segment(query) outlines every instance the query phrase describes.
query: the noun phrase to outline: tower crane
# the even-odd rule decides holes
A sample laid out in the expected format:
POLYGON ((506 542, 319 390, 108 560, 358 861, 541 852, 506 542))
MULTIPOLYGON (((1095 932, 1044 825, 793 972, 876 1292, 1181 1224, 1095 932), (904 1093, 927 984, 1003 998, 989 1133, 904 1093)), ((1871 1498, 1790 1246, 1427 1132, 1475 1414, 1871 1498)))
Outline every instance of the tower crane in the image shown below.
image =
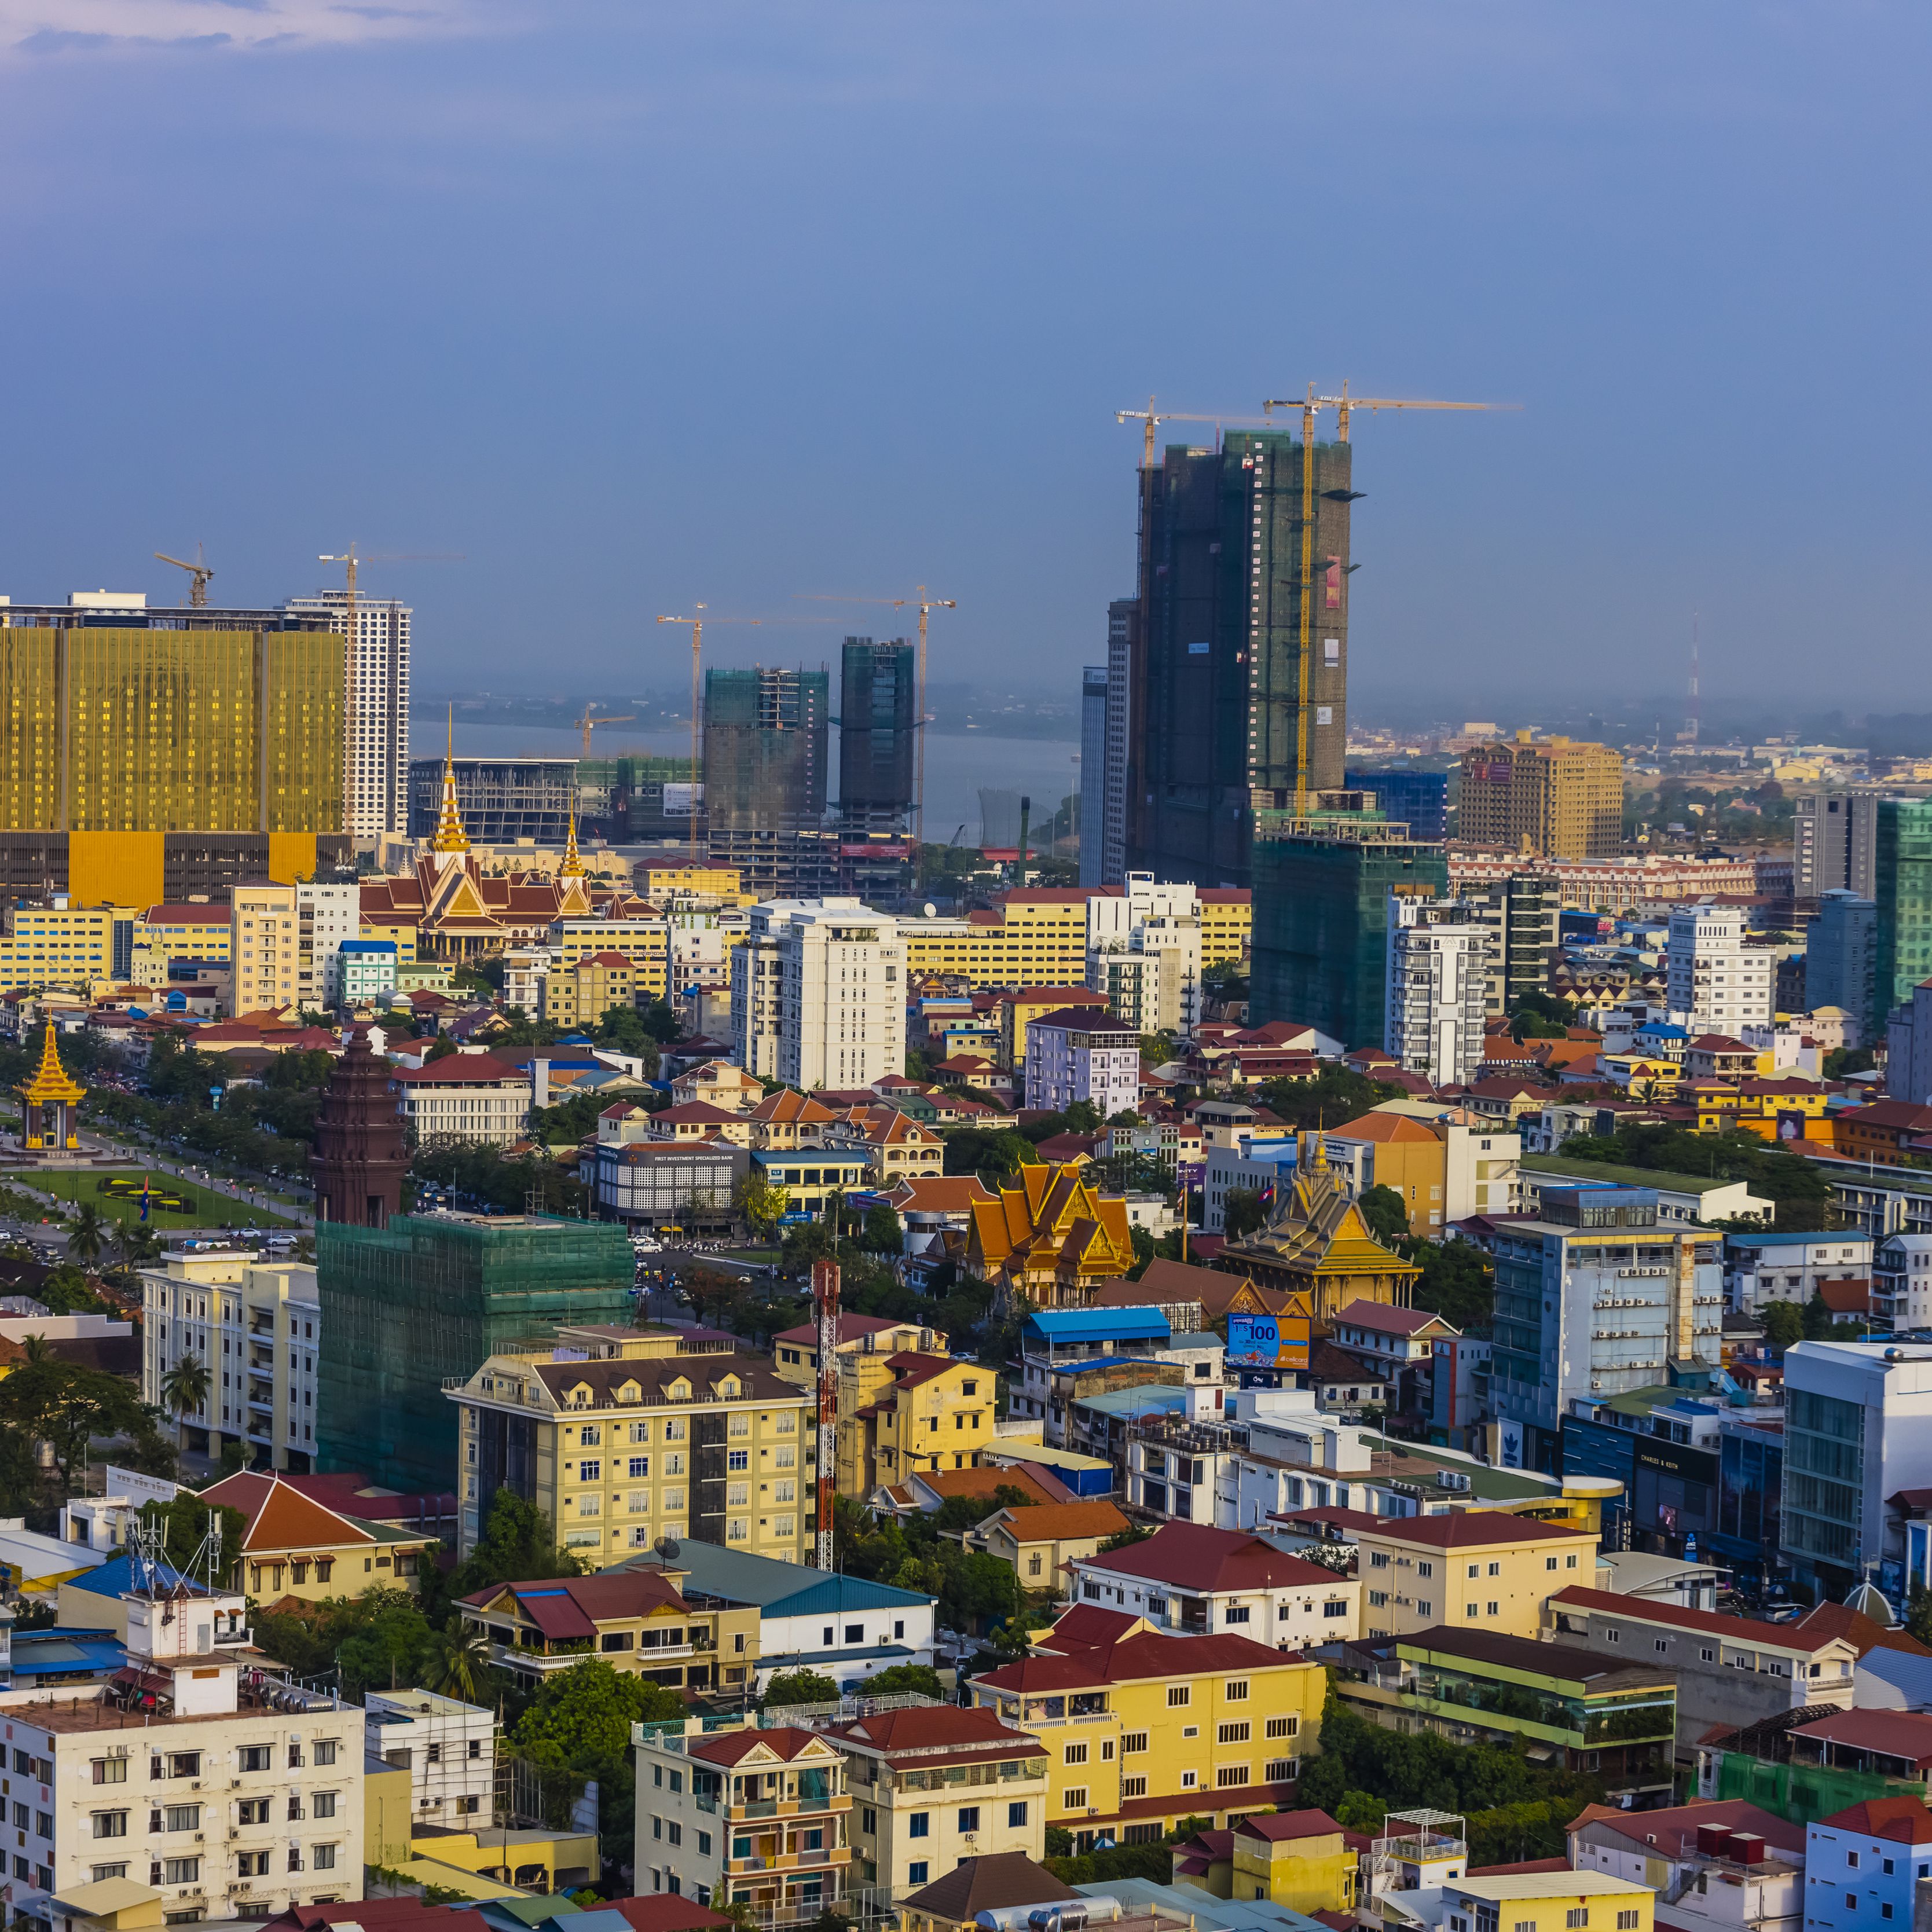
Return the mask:
POLYGON ((634 722, 634 714, 621 714, 595 718, 592 715, 596 707, 595 703, 588 703, 578 724, 581 732, 583 743, 583 757, 586 759, 590 756, 592 728, 625 722, 634 722))
POLYGON ((1116 411, 1117 423, 1136 420, 1144 424, 1143 468, 1153 468, 1156 428, 1160 423, 1170 421, 1249 423, 1264 420, 1232 412, 1215 414, 1156 411, 1154 398, 1150 394, 1147 410, 1124 410, 1116 411))
POLYGON ((925 742, 926 728, 926 672, 928 613, 935 609, 956 609, 956 600, 928 597, 926 585, 917 585, 914 598, 860 596, 814 596, 813 600, 878 605, 899 608, 916 606, 919 613, 916 674, 917 716, 914 743, 915 770, 915 887, 923 892, 923 836, 925 742))
POLYGON ((1298 407, 1302 410, 1303 472, 1300 514, 1301 541, 1298 580, 1298 617, 1296 815, 1306 816, 1309 712, 1315 516, 1313 502, 1315 424, 1318 411, 1331 408, 1337 411, 1338 441, 1347 443, 1351 415, 1354 411, 1410 410, 1485 411, 1512 408, 1516 405, 1432 400, 1352 397, 1346 380, 1339 396, 1318 395, 1311 382, 1304 398, 1267 399, 1263 404, 1264 416, 1272 422, 1274 410, 1298 407))
POLYGON ((190 596, 190 608, 205 608, 207 600, 207 585, 214 572, 206 562, 203 547, 198 543, 196 561, 189 562, 163 553, 152 553, 155 558, 190 572, 192 580, 190 596))

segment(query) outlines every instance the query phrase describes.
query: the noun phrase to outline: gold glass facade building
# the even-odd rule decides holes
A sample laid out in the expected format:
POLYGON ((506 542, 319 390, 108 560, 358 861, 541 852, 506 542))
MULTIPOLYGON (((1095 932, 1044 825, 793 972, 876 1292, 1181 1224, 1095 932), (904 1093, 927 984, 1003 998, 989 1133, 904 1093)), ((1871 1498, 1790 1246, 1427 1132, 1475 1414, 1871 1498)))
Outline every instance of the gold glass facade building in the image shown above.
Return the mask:
POLYGON ((345 663, 342 639, 322 620, 274 611, 113 611, 111 619, 58 607, 0 607, 0 891, 24 897, 52 890, 135 907, 219 889, 244 878, 308 876, 343 853, 345 663))

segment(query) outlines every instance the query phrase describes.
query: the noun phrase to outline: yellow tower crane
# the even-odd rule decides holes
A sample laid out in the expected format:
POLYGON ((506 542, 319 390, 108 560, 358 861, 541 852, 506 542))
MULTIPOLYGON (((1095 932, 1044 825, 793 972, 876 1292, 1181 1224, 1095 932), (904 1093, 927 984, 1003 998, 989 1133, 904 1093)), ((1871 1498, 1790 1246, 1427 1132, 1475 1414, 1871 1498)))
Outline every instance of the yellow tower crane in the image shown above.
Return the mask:
POLYGON ((1116 411, 1117 422, 1124 423, 1132 419, 1144 424, 1143 468, 1151 470, 1154 466, 1156 427, 1163 422, 1212 422, 1218 425, 1227 423, 1243 424, 1268 420, 1232 412, 1213 414, 1156 411, 1154 398, 1150 396, 1147 410, 1124 410, 1116 411))
POLYGON ((1384 410, 1482 411, 1511 408, 1515 405, 1444 400, 1352 397, 1345 381, 1340 396, 1318 395, 1311 382, 1304 398, 1267 399, 1263 404, 1264 416, 1271 420, 1274 410, 1296 407, 1301 409, 1304 450, 1299 587, 1296 795, 1296 817, 1306 816, 1309 711, 1315 518, 1313 500, 1315 424, 1319 410, 1333 408, 1337 412, 1338 441, 1347 443, 1351 413, 1359 410, 1376 413, 1384 410))
POLYGON ((198 543, 196 560, 191 563, 160 552, 152 553, 155 558, 189 572, 192 580, 190 596, 190 608, 205 608, 207 600, 207 585, 214 572, 206 562, 203 548, 198 543))
POLYGON ((586 704, 583 716, 577 722, 581 733, 583 745, 582 756, 586 759, 590 757, 592 746, 592 732, 594 728, 626 722, 634 722, 634 714, 620 714, 603 717, 593 717, 592 714, 596 708, 595 702, 586 704))

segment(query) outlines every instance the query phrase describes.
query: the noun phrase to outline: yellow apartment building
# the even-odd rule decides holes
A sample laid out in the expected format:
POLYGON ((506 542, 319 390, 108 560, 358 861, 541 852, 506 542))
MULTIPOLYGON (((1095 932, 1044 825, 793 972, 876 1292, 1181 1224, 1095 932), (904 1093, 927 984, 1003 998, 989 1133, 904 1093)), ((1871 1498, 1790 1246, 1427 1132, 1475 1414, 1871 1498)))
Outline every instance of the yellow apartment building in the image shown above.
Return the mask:
POLYGON ((632 966, 635 976, 634 992, 649 1000, 664 996, 666 990, 671 928, 665 920, 559 919, 550 923, 546 944, 553 958, 549 984, 554 985, 559 975, 590 955, 620 955, 632 966))
POLYGON ((1252 894, 1248 890, 1235 888, 1205 888, 1198 890, 1196 916, 1199 927, 1202 968, 1223 963, 1238 963, 1249 953, 1252 942, 1252 894))
POLYGON ((605 950, 580 954, 572 964, 554 966, 544 979, 543 1018, 560 1025, 596 1025, 612 1007, 634 1008, 646 970, 622 952, 605 950))
POLYGON ((1512 740, 1481 746, 1464 756, 1461 782, 1459 837, 1468 843, 1501 847, 1572 860, 1614 857, 1622 848, 1624 793, 1621 754, 1609 747, 1556 736, 1539 742, 1526 730, 1512 740))
POLYGON ((1232 1634, 1186 1637, 1158 1634, 1143 1619, 1082 1604, 1066 1612, 1028 1658, 973 1679, 974 1703, 1038 1736, 1049 1750, 1047 1823, 1069 1830, 1083 1852, 1104 1833, 1121 1843, 1156 1843, 1184 1816, 1210 1817, 1216 1828, 1288 1801, 1301 1758, 1316 1748, 1328 1682, 1322 1666, 1232 1634))
POLYGON ((693 901, 730 906, 756 904, 755 896, 744 893, 741 889, 741 874, 737 868, 688 865, 679 867, 646 868, 640 886, 645 898, 656 904, 693 901))
MULTIPOLYGON (((922 1324, 842 1312, 838 1318, 836 1352, 841 1357, 850 1354, 886 1358, 901 1352, 941 1353, 949 1346, 946 1334, 922 1324)), ((817 1326, 808 1324, 778 1333, 773 1339, 773 1369, 778 1377, 808 1392, 816 1386, 818 1340, 817 1326)))
POLYGON ((583 1350, 589 1359, 553 1361, 549 1342, 539 1353, 500 1352, 490 1357, 460 1388, 444 1392, 460 1408, 460 1552, 472 1549, 495 1486, 483 1448, 512 1421, 528 1436, 532 1499, 555 1527, 559 1544, 598 1570, 652 1546, 661 1537, 690 1538, 790 1562, 802 1561, 811 1547, 812 1413, 809 1392, 778 1377, 764 1360, 668 1331, 598 1328, 559 1330, 557 1346, 583 1350), (697 1484, 698 1451, 722 1452, 724 1480, 697 1484))
POLYGON ((981 1365, 938 1355, 903 1352, 887 1357, 856 1352, 840 1353, 836 1364, 838 1418, 836 1485, 838 1492, 864 1502, 879 1485, 899 1483, 912 1473, 931 1474, 974 1466, 979 1450, 996 1436, 995 1376, 981 1365))
POLYGON ((1371 1641, 1450 1624, 1534 1640, 1540 1633, 1546 1600, 1562 1589, 1580 1583, 1593 1588, 1599 1539, 1594 1532, 1562 1522, 1544 1522, 1498 1510, 1458 1510, 1446 1514, 1376 1519, 1376 1527, 1359 1526, 1358 1572, 1363 1585, 1362 1634, 1371 1641))
POLYGON ((230 897, 231 1012, 236 1016, 298 1004, 302 992, 298 976, 302 962, 297 894, 293 885, 259 883, 236 886, 230 897))
POLYGON ((1238 1900, 1263 1900, 1310 1916, 1324 1912, 1351 1913, 1354 1909, 1358 1854, 1349 1847, 1343 1828, 1331 1816, 1318 1809, 1244 1816, 1232 1826, 1231 1898, 1238 1900))

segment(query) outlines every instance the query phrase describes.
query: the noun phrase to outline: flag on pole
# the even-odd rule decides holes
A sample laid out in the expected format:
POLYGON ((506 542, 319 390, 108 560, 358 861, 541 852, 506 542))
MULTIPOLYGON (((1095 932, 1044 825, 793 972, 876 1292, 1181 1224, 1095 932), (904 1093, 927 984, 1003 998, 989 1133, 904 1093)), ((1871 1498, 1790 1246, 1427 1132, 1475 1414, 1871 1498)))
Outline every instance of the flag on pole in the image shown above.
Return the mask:
POLYGON ((142 1190, 140 1198, 140 1221, 145 1225, 149 1220, 150 1177, 144 1172, 142 1190))

